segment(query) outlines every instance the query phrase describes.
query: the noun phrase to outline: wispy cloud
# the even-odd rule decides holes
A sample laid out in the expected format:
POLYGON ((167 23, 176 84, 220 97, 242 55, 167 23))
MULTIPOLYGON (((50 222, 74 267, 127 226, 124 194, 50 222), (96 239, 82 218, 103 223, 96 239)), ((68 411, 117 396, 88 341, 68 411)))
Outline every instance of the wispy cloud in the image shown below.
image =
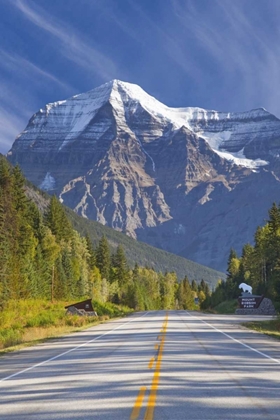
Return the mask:
MULTIPOLYGON (((181 35, 175 30, 173 25, 167 26, 156 23, 148 13, 134 1, 128 0, 128 3, 135 12, 144 22, 144 27, 150 28, 150 43, 146 46, 152 49, 154 54, 157 55, 157 49, 159 54, 164 53, 193 80, 199 80, 202 75, 199 67, 191 55, 189 54, 183 39, 181 35)), ((140 33, 137 37, 141 37, 140 33)))
MULTIPOLYGON (((188 37, 193 39, 197 47, 211 60, 210 65, 216 68, 218 73, 225 75, 222 84, 224 91, 230 92, 234 85, 235 94, 240 89, 236 98, 240 103, 242 97, 240 108, 249 106, 253 103, 266 106, 269 110, 280 113, 279 93, 275 88, 280 83, 280 46, 279 31, 275 38, 275 32, 268 30, 267 25, 263 25, 262 18, 252 12, 248 13, 249 2, 221 0, 212 0, 208 13, 203 13, 197 2, 192 0, 183 1, 177 0, 171 0, 173 11, 181 28, 185 29, 188 37)), ((270 10, 272 14, 275 7, 275 13, 280 12, 276 2, 270 2, 270 10)), ((194 47, 191 54, 195 53, 194 47)), ((260 9, 256 12, 260 14, 260 9)))
POLYGON ((92 40, 89 42, 86 38, 81 36, 73 27, 49 14, 43 9, 33 2, 29 2, 22 0, 17 0, 14 4, 17 8, 28 20, 41 29, 53 36, 59 44, 58 46, 62 54, 69 60, 73 62, 89 72, 98 74, 103 80, 106 80, 114 78, 117 71, 117 66, 114 61, 101 52, 94 44, 92 40))
MULTIPOLYGON (((21 88, 11 80, 1 78, 0 81, 0 152, 5 154, 10 148, 17 135, 23 130, 34 111, 31 103, 32 93, 28 99, 21 88)), ((28 81, 24 80, 27 84, 28 81)))
POLYGON ((49 89, 51 85, 59 88, 61 92, 65 92, 65 96, 73 92, 73 88, 59 79, 49 72, 46 71, 20 55, 0 49, 0 75, 1 73, 0 83, 0 152, 6 153, 17 135, 26 125, 33 112, 35 113, 37 105, 35 96, 44 90, 49 89))
MULTIPOLYGON (((154 69, 158 67, 158 63, 163 60, 177 66, 193 80, 198 80, 201 75, 200 69, 190 55, 186 53, 185 47, 183 39, 177 36, 176 31, 174 33, 174 27, 166 27, 166 25, 157 23, 149 14, 149 8, 141 5, 141 3, 133 0, 125 0, 125 9, 120 8, 114 0, 103 1, 93 4, 91 9, 103 14, 111 25, 121 30, 126 37, 135 43, 135 50, 138 46, 144 49, 144 57, 139 57, 138 66, 147 69, 148 64, 152 75, 154 69), (149 57, 149 63, 146 62, 147 56, 149 57), (192 70, 196 67, 196 71, 192 70)), ((161 68, 161 73, 166 69, 161 68)), ((168 2, 162 7, 165 8, 168 2)))
POLYGON ((13 72, 17 74, 22 78, 31 79, 29 80, 33 82, 37 80, 39 84, 40 83, 44 83, 44 80, 50 81, 56 84, 67 91, 73 91, 73 87, 62 81, 52 74, 41 68, 25 58, 15 53, 11 53, 0 49, 0 67, 4 68, 10 72, 13 72))
MULTIPOLYGON (((27 119, 23 116, 16 113, 7 112, 7 110, 0 106, 0 153, 6 154, 11 147, 13 141, 19 133, 23 130, 26 125, 27 119)), ((31 115, 29 113, 29 118, 31 115)))
MULTIPOLYGON (((0 152, 6 153, 17 135, 25 126, 30 117, 42 104, 38 98, 42 96, 46 97, 45 93, 56 86, 63 97, 79 92, 81 88, 75 88, 66 83, 61 77, 53 74, 29 59, 12 51, 7 51, 2 48, 0 52, 0 71, 1 75, 0 86, 0 152)), ((78 66, 88 75, 97 75, 102 79, 106 80, 114 78, 117 68, 113 61, 93 46, 92 41, 88 41, 85 37, 80 35, 73 27, 51 15, 33 1, 15 0, 12 4, 26 19, 53 38, 52 48, 65 58, 78 66)))

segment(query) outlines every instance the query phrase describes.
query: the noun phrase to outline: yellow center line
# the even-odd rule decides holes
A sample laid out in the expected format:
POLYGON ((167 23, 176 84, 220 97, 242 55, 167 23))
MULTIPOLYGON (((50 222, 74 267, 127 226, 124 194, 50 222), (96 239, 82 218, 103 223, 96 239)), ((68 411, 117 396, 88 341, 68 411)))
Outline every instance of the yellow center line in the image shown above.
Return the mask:
POLYGON ((152 383, 150 395, 148 400, 147 409, 144 418, 144 420, 153 420, 154 412, 154 410, 156 402, 157 390, 159 382, 160 374, 161 363, 164 345, 165 339, 165 335, 167 327, 168 318, 168 314, 167 312, 166 318, 166 322, 164 335, 162 335, 156 366, 152 383))
POLYGON ((138 395, 135 402, 134 407, 131 414, 130 419, 131 420, 136 420, 138 417, 139 416, 142 405, 146 390, 146 387, 142 386, 144 387, 141 387, 138 395))
POLYGON ((154 349, 157 350, 158 350, 159 346, 158 344, 155 344, 154 349))
POLYGON ((152 369, 155 359, 155 357, 152 357, 149 363, 148 368, 151 369, 152 369))

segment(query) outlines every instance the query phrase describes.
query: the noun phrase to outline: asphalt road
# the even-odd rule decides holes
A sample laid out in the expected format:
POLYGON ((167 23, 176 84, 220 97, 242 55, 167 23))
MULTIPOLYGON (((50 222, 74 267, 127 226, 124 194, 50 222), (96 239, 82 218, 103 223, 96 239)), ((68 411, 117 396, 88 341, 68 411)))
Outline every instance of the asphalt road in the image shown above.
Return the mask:
POLYGON ((147 420, 184 419, 226 420, 237 419, 243 420, 280 419, 280 343, 255 332, 251 332, 240 326, 244 318, 237 316, 204 315, 196 312, 178 311, 159 311, 134 314, 130 317, 100 325, 72 335, 0 357, 0 420, 50 420, 55 419, 80 420, 99 419, 130 420, 143 419, 147 420))

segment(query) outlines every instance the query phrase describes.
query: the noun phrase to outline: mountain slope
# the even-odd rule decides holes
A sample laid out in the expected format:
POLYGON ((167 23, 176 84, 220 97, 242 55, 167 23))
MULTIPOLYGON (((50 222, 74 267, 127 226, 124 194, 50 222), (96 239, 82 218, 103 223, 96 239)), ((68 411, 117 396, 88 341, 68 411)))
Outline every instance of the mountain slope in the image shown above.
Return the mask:
MULTIPOLYGON (((186 275, 190 280, 197 280, 198 282, 203 279, 214 288, 218 280, 226 278, 225 274, 181 257, 132 239, 126 235, 112 229, 97 222, 86 219, 78 215, 66 206, 65 209, 66 213, 73 226, 82 236, 89 235, 95 248, 103 235, 107 238, 111 247, 114 252, 119 245, 123 245, 128 262, 132 268, 136 263, 140 266, 147 266, 163 273, 175 271, 179 279, 183 279, 186 275)), ((29 182, 26 183, 26 195, 35 203, 42 213, 45 212, 49 204, 50 197, 45 193, 36 188, 29 182)))
POLYGON ((83 216, 100 222, 140 240, 220 270, 225 270, 228 253, 232 246, 240 251, 244 242, 252 240, 256 226, 263 224, 268 208, 280 195, 279 175, 280 131, 280 121, 264 109, 259 109, 241 113, 225 113, 197 108, 169 108, 150 96, 138 86, 114 80, 93 90, 66 100, 49 104, 33 116, 23 133, 18 136, 8 156, 12 163, 19 163, 28 179, 45 190, 56 193, 65 204, 83 216))
POLYGON ((157 271, 161 271, 162 273, 174 271, 180 280, 187 276, 189 280, 195 280, 199 282, 203 279, 213 287, 216 286, 218 280, 227 278, 225 274, 184 258, 154 247, 142 242, 137 241, 125 235, 97 222, 86 219, 79 216, 72 211, 67 209, 67 214, 74 228, 83 235, 88 233, 95 246, 104 234, 108 240, 110 245, 115 250, 120 243, 124 247, 127 258, 132 267, 136 262, 141 266, 145 266, 153 268, 157 271))

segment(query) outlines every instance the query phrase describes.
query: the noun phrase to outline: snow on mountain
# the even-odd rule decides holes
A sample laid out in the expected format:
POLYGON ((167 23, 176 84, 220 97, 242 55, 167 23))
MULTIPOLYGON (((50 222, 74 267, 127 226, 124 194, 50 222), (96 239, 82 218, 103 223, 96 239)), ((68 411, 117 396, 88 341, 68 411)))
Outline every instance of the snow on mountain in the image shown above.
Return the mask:
MULTIPOLYGON (((248 132, 250 133, 249 142, 256 137, 260 138, 263 131, 265 136, 270 132, 280 127, 280 121, 275 117, 262 108, 242 113, 228 113, 194 107, 178 108, 173 108, 166 106, 150 95, 137 85, 116 80, 112 80, 88 92, 74 96, 67 100, 51 103, 34 115, 28 128, 29 144, 31 148, 34 141, 44 133, 48 133, 49 126, 52 132, 55 125, 59 130, 67 133, 58 146, 59 152, 68 144, 75 140, 88 126, 102 107, 109 102, 115 110, 115 116, 118 127, 126 131, 131 131, 126 119, 136 113, 139 106, 159 122, 163 126, 171 124, 174 130, 179 129, 183 126, 194 132, 205 139, 213 150, 222 157, 238 165, 250 168, 256 168, 267 165, 268 161, 259 157, 251 159, 246 156, 245 147, 248 143, 248 132)), ((94 130, 95 142, 99 139, 109 127, 109 123, 95 124, 94 130)), ((138 139, 144 152, 151 161, 155 171, 155 163, 151 155, 146 151, 142 142, 138 139)), ((25 131, 18 137, 24 139, 25 131)), ((154 132, 155 136, 163 134, 154 132)))
POLYGON ((54 190, 55 186, 55 181, 54 177, 51 176, 50 172, 47 172, 47 173, 43 181, 39 186, 42 190, 49 191, 54 190))
POLYGON ((262 108, 244 112, 229 113, 195 107, 173 108, 166 106, 134 84, 113 80, 95 89, 63 101, 50 103, 33 115, 24 131, 17 137, 7 157, 14 164, 19 163, 27 178, 36 185, 57 195, 61 201, 81 215, 108 225, 135 238, 221 270, 225 268, 230 247, 241 250, 243 244, 252 240, 256 227, 262 223, 272 202, 277 201, 280 194, 280 120, 262 108))
POLYGON ((225 148, 221 147, 222 145, 226 146, 226 141, 231 139, 232 132, 227 130, 217 133, 206 132, 208 131, 197 133, 197 134, 204 138, 215 152, 220 156, 225 159, 236 164, 237 165, 253 169, 257 169, 261 166, 265 166, 269 164, 269 162, 261 159, 247 159, 244 153, 244 147, 237 152, 227 152, 225 148))

